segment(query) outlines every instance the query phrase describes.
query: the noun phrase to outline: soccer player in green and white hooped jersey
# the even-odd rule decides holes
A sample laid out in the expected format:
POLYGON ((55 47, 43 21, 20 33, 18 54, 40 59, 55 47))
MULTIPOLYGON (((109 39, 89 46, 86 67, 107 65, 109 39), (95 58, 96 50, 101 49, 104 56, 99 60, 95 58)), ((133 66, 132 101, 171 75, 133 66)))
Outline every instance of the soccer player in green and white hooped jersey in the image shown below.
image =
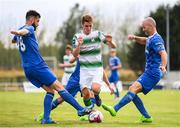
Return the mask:
POLYGON ((109 45, 111 48, 115 48, 116 44, 112 41, 112 37, 111 35, 107 35, 105 36, 102 32, 98 31, 92 31, 93 22, 93 18, 89 15, 84 15, 81 20, 82 26, 82 31, 79 33, 75 34, 73 40, 72 44, 74 49, 73 52, 74 57, 77 57, 79 54, 80 68, 80 86, 82 93, 85 105, 88 106, 92 104, 90 99, 91 95, 90 90, 94 91, 94 95, 96 100, 97 107, 101 105, 101 100, 99 96, 100 88, 101 83, 103 78, 103 73, 102 54, 101 50, 102 46, 102 42, 109 45))
POLYGON ((67 45, 66 48, 65 52, 67 53, 63 56, 63 64, 59 64, 59 67, 64 68, 64 73, 62 78, 62 82, 61 80, 63 86, 66 86, 71 75, 74 71, 75 69, 76 62, 72 63, 70 63, 70 61, 73 57, 72 52, 72 47, 69 45, 67 45))

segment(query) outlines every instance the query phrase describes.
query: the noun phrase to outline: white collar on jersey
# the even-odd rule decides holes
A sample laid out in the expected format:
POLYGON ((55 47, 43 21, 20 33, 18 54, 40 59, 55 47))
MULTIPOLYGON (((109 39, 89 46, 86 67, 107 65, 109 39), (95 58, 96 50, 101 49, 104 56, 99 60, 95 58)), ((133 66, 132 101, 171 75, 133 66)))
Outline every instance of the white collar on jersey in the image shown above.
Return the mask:
POLYGON ((84 30, 80 30, 80 32, 86 36, 90 35, 93 31, 93 29, 91 29, 91 32, 87 35, 82 31, 84 30))
POLYGON ((156 33, 157 35, 157 32, 154 33, 154 34, 148 37, 148 38, 152 38, 156 33))

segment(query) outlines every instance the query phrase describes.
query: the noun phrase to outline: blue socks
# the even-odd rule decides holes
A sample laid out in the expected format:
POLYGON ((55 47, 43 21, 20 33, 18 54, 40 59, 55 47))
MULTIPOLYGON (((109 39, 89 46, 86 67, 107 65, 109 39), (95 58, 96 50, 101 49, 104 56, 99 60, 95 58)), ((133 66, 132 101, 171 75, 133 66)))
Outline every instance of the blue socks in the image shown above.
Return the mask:
POLYGON ((116 97, 119 97, 119 92, 118 88, 116 88, 116 92, 115 93, 116 97))
POLYGON ((139 95, 136 95, 133 100, 133 102, 136 106, 139 111, 144 117, 149 118, 151 117, 147 112, 144 106, 142 100, 137 96, 139 95))
POLYGON ((133 98, 137 95, 133 93, 134 92, 128 91, 126 95, 119 101, 119 103, 114 106, 114 108, 116 112, 121 108, 127 104, 131 101, 133 100, 133 98))
POLYGON ((51 109, 51 105, 54 95, 55 94, 51 93, 47 92, 44 99, 44 119, 47 120, 48 120, 50 115, 51 109))
POLYGON ((52 102, 51 109, 51 110, 55 109, 60 103, 59 103, 58 99, 56 99, 52 102))
POLYGON ((74 98, 74 97, 65 90, 62 90, 58 92, 59 94, 64 100, 65 101, 72 105, 78 112, 78 110, 82 110, 85 109, 81 106, 80 105, 74 98))
POLYGON ((133 102, 137 108, 144 117, 149 118, 151 117, 146 110, 141 99, 138 97, 139 96, 130 91, 128 91, 126 95, 119 101, 119 103, 114 106, 114 108, 116 112, 121 108, 127 104, 131 101, 133 101, 133 102))

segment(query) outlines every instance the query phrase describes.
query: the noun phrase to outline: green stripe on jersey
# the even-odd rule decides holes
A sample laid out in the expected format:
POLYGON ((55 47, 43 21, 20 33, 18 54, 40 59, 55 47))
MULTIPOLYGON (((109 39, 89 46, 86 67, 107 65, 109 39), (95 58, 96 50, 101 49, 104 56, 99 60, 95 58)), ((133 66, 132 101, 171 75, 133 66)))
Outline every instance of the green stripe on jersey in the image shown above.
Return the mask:
POLYGON ((65 73, 69 74, 73 73, 73 71, 65 71, 65 73))
POLYGON ((64 61, 69 62, 69 57, 68 59, 64 59, 64 61))
POLYGON ((90 62, 92 63, 88 62, 81 62, 80 60, 80 66, 83 67, 89 68, 94 67, 102 67, 102 62, 97 61, 95 62, 90 62))
POLYGON ((80 54, 81 56, 86 55, 95 55, 100 54, 101 50, 99 49, 91 49, 93 50, 84 51, 80 51, 80 54))
POLYGON ((94 37, 96 38, 86 38, 83 40, 83 44, 89 44, 96 43, 100 43, 101 41, 99 37, 94 37))

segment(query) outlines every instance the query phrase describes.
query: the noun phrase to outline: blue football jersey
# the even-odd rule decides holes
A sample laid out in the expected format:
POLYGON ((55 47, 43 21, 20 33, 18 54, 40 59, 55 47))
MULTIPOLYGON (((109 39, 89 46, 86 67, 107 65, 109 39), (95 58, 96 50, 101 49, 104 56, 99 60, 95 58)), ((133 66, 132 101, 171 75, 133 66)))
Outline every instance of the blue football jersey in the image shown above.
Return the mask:
POLYGON ((160 51, 165 50, 164 43, 164 42, 161 36, 157 33, 156 33, 153 35, 148 37, 147 39, 145 51, 146 59, 146 65, 145 69, 147 70, 150 69, 152 71, 159 70, 161 63, 161 57, 159 53, 160 51))
POLYGON ((25 25, 24 26, 19 29, 19 30, 23 29, 27 29, 29 32, 29 33, 23 36, 14 36, 13 40, 16 41, 19 48, 20 53, 22 62, 22 67, 26 68, 27 67, 33 67, 39 65, 37 66, 43 65, 45 66, 46 64, 41 55, 39 51, 38 42, 35 35, 34 28, 33 26, 25 25))
POLYGON ((121 63, 120 59, 116 56, 114 57, 110 57, 109 60, 109 65, 112 73, 118 73, 118 69, 116 69, 112 70, 111 68, 115 66, 118 66, 120 63, 121 65, 121 63))

